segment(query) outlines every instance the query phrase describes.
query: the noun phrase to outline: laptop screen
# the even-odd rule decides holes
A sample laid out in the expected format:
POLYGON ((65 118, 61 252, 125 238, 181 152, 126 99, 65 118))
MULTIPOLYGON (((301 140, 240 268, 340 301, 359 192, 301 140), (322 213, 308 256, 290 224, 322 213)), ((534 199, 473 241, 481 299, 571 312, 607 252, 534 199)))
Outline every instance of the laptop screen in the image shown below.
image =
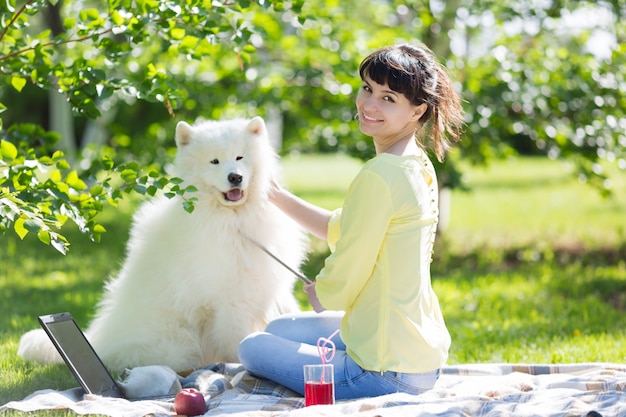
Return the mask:
POLYGON ((78 381, 86 392, 103 396, 123 398, 122 392, 72 317, 69 312, 38 317, 40 322, 64 360, 78 381))

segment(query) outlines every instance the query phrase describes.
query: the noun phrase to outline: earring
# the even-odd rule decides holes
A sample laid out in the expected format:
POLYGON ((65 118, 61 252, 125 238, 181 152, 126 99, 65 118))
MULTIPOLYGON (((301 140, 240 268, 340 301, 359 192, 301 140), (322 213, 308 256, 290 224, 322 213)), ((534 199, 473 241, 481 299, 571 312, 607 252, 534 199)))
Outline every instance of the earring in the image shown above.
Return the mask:
POLYGON ((359 114, 357 113, 356 115, 355 113, 354 120, 358 121, 359 119, 359 114))

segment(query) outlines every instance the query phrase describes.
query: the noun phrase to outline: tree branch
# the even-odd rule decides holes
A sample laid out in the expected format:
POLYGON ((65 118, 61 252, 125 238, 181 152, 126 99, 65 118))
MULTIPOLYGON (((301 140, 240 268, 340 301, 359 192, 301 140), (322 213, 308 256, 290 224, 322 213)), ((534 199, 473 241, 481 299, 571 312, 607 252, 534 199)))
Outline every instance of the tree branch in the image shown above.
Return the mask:
MULTIPOLYGON (((109 28, 104 30, 100 32, 90 34, 80 38, 70 39, 64 41, 58 42, 53 41, 43 44, 43 47, 51 46, 64 45, 77 42, 81 42, 89 39, 95 36, 101 36, 108 33, 112 32, 113 28, 109 28)), ((25 48, 13 52, 4 56, 0 57, 0 62, 13 57, 29 51, 34 50, 37 46, 33 46, 25 48)))
POLYGON ((2 40, 12 25, 17 19, 24 11, 28 5, 34 1, 35 0, 28 0, 19 10, 8 23, 0 35, 0 41, 3 41, 2 40))

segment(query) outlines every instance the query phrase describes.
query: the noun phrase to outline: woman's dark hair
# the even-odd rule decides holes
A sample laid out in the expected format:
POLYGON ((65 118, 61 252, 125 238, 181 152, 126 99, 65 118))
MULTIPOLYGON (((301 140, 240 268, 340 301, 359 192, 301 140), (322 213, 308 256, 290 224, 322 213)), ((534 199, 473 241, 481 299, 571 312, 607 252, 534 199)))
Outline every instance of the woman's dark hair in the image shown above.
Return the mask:
MULTIPOLYGON (((436 156, 441 162, 450 146, 450 142, 459 140, 463 130, 464 114, 460 99, 445 68, 437 61, 433 52, 424 45, 403 44, 395 46, 388 46, 375 51, 363 60, 359 68, 361 80, 368 77, 378 84, 387 84, 391 90, 402 94, 414 105, 427 104, 427 109, 419 121, 422 126, 430 125, 430 138, 436 156)), ((416 138, 421 147, 425 147, 422 141, 426 136, 427 129, 417 129, 416 138)))

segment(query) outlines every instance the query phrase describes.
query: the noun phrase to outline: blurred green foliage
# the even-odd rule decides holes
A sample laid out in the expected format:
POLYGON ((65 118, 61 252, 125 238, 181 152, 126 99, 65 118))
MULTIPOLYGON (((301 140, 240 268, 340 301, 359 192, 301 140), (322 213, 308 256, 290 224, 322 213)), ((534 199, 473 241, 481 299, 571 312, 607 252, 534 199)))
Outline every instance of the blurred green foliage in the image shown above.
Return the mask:
MULTIPOLYGON (((607 162, 625 171, 626 121, 626 26, 622 18, 626 10, 623 1, 554 0, 541 5, 530 1, 472 1, 378 0, 364 4, 357 0, 264 0, 260 1, 204 0, 110 0, 105 3, 91 0, 7 0, 0 5, 0 70, 4 82, 0 84, 0 172, 0 232, 12 228, 20 235, 35 233, 64 253, 68 243, 56 227, 68 218, 96 240, 103 230, 96 219, 104 204, 114 204, 127 193, 153 194, 164 189, 174 196, 193 191, 170 177, 174 124, 180 120, 265 116, 275 139, 282 139, 282 153, 344 152, 365 160, 373 155, 373 147, 355 126, 353 98, 359 86, 357 71, 359 61, 374 47, 400 42, 425 41, 449 69, 466 101, 467 130, 458 152, 436 167, 443 185, 462 186, 461 159, 478 164, 520 152, 570 159, 577 164, 576 176, 609 195, 612 182, 603 169, 607 162), (58 132, 59 110, 68 104, 71 131, 58 132), (62 102, 52 101, 55 94, 63 96, 62 102), (593 41, 600 33, 607 41, 593 41)), ((190 211, 194 206, 190 193, 182 198, 190 211)))

